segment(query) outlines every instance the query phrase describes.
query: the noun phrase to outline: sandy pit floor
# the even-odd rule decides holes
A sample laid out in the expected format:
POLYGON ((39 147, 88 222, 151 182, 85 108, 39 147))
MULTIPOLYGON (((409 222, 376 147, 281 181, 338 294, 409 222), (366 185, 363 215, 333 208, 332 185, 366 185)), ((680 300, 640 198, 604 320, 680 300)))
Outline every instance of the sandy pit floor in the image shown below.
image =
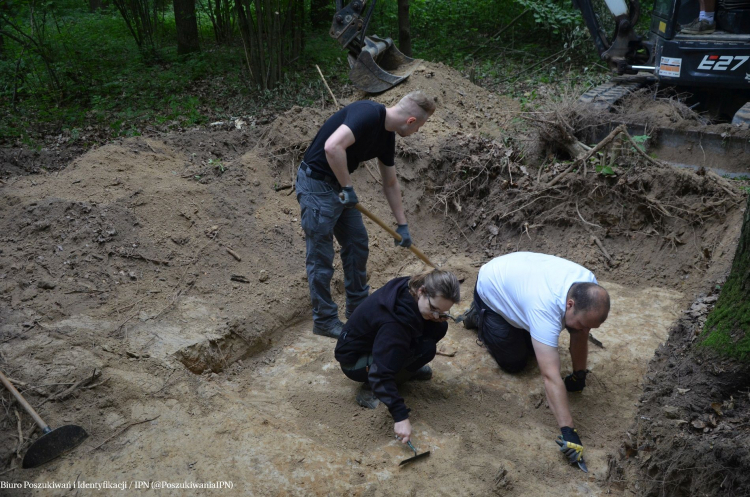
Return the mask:
MULTIPOLYGON (((413 383, 401 387, 414 422, 414 443, 420 451, 431 450, 431 457, 399 469, 398 463, 411 453, 393 439, 391 418, 383 405, 372 411, 360 408, 354 400, 357 385, 342 374, 333 356, 333 340, 311 335, 311 322, 305 321, 289 329, 277 346, 243 363, 235 364, 228 374, 195 376, 175 368, 174 362, 158 360, 160 347, 156 347, 148 369, 160 366, 164 371, 160 378, 102 365, 105 376, 118 377, 145 395, 127 403, 127 418, 136 421, 157 418, 134 426, 100 448, 101 436, 34 474, 32 481, 153 481, 183 482, 232 481, 235 491, 247 495, 461 495, 598 495, 607 493, 602 484, 608 466, 607 454, 616 451, 621 435, 633 419, 641 389, 641 379, 655 348, 666 339, 668 327, 678 313, 679 292, 655 288, 633 289, 605 282, 618 309, 595 334, 605 348, 591 346, 589 365, 594 375, 582 396, 571 396, 572 410, 587 450, 589 475, 565 464, 553 441, 558 432, 553 417, 547 406, 536 363, 517 376, 505 374, 476 342, 476 334, 452 323, 440 350, 455 356, 438 355, 433 363, 434 376, 431 382, 413 383)), ((194 301, 179 312, 194 317, 201 307, 194 301)), ((125 424, 124 419, 107 419, 116 434, 125 424)), ((65 420, 87 426, 72 411, 65 420)), ((569 354, 563 351, 563 372, 570 369, 569 354)), ((464 295, 470 295, 473 280, 464 283, 464 295)), ((158 494, 185 495, 183 490, 167 490, 158 494)), ((566 336, 561 342, 561 351, 567 350, 566 336)))

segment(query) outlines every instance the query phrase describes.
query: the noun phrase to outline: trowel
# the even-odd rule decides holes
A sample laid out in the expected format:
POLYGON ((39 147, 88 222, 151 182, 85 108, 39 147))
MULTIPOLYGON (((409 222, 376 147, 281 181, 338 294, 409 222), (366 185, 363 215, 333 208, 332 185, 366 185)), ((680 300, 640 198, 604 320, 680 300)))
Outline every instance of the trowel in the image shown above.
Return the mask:
POLYGON ((431 452, 429 451, 425 452, 421 454, 417 454, 417 450, 409 440, 407 443, 411 450, 413 450, 415 455, 400 462, 398 466, 403 466, 416 460, 424 458, 429 456, 431 452))
POLYGON ((460 315, 456 317, 448 313, 444 313, 439 315, 440 318, 448 318, 452 319, 455 323, 460 323, 465 319, 466 315, 466 313, 460 315))

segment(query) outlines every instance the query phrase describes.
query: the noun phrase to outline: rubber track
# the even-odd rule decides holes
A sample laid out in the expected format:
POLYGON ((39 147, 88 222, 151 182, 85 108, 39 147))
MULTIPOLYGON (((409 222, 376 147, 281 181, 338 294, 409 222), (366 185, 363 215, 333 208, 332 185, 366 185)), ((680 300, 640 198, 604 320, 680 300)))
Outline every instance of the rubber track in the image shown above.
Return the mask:
POLYGON ((622 82, 617 82, 611 81, 600 85, 586 92, 579 97, 579 101, 583 103, 590 104, 595 110, 608 110, 624 97, 630 93, 646 85, 645 81, 622 82))

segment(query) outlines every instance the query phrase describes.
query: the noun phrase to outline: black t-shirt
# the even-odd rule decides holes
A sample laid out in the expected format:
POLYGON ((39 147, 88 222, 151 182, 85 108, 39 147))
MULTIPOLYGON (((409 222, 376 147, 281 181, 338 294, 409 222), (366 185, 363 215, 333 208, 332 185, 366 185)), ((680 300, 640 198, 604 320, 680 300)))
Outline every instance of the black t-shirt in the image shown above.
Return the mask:
POLYGON ((387 131, 385 127, 386 110, 384 105, 368 100, 362 100, 353 103, 338 111, 325 122, 306 151, 303 161, 313 170, 329 176, 335 179, 335 175, 328 164, 324 148, 326 140, 343 124, 350 128, 355 138, 355 143, 346 149, 348 171, 352 173, 358 167, 360 163, 376 157, 387 166, 393 166, 395 154, 395 133, 387 131))

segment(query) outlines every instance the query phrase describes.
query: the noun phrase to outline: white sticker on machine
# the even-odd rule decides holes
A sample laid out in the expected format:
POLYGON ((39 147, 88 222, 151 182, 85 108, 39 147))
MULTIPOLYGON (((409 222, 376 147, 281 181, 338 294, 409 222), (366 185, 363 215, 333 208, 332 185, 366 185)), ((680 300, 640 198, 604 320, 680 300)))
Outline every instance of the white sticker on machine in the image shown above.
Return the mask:
POLYGON ((660 61, 659 74, 660 76, 675 77, 679 77, 680 75, 681 65, 682 59, 678 58, 662 57, 660 61))

